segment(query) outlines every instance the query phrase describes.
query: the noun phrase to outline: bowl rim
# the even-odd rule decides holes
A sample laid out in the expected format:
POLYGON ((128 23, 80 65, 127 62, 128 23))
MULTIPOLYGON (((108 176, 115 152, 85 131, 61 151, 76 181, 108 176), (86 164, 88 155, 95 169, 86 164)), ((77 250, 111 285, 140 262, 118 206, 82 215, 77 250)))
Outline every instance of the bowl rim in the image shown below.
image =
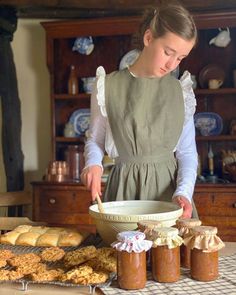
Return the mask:
POLYGON ((98 209, 98 205, 96 204, 90 206, 89 209, 89 213, 93 218, 101 220, 106 220, 116 222, 135 222, 141 220, 162 220, 166 221, 179 218, 182 214, 183 212, 183 208, 176 204, 171 202, 155 200, 125 200, 121 201, 117 201, 105 202, 103 204, 104 210, 107 208, 111 207, 115 204, 118 207, 124 203, 128 202, 132 204, 133 203, 137 204, 137 202, 144 203, 151 202, 156 204, 158 203, 162 203, 170 205, 173 209, 170 208, 171 211, 158 213, 158 218, 156 214, 157 213, 147 214, 131 214, 129 215, 117 213, 100 213, 98 209))

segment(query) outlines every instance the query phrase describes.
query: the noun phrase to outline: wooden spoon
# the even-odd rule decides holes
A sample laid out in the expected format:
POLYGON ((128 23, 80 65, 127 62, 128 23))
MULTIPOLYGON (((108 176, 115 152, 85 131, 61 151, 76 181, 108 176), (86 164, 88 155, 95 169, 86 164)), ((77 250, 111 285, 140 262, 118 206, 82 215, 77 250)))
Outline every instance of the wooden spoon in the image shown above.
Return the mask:
POLYGON ((96 194, 96 198, 98 205, 98 209, 100 213, 105 213, 102 203, 101 199, 98 193, 96 194))

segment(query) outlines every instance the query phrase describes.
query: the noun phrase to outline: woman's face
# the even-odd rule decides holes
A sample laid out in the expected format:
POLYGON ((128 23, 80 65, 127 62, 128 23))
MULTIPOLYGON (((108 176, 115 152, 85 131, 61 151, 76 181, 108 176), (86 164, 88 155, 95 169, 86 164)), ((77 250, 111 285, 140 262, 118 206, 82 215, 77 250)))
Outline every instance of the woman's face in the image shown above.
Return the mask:
POLYGON ((144 37, 144 47, 143 52, 145 56, 146 62, 145 61, 146 70, 149 76, 154 76, 161 77, 169 73, 175 69, 179 64, 183 58, 187 57, 193 47, 195 43, 195 40, 187 41, 175 34, 170 32, 167 33, 163 36, 155 39, 152 35, 151 30, 146 30, 144 37))

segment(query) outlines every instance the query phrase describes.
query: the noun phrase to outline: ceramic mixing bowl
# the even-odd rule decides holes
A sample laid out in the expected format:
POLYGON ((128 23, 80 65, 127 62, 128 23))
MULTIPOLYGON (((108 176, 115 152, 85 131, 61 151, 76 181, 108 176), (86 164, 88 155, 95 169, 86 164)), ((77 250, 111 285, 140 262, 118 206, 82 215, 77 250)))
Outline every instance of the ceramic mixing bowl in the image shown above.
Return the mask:
POLYGON ((131 230, 135 230, 137 227, 137 222, 141 220, 157 220, 161 222, 165 226, 171 226, 175 225, 176 220, 182 215, 183 209, 177 205, 171 202, 138 200, 132 201, 121 201, 107 202, 103 203, 105 213, 101 213, 99 212, 97 204, 90 206, 89 211, 90 214, 93 218, 98 232, 106 244, 109 245, 116 240, 117 233, 124 231, 131 230))

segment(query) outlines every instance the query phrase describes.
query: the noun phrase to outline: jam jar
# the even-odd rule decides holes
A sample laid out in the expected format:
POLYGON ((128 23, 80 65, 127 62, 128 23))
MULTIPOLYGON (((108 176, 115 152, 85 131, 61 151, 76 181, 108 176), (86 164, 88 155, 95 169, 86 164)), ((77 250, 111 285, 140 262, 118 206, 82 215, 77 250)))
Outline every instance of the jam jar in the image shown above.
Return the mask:
MULTIPOLYGON (((181 218, 176 221, 176 227, 178 228, 179 232, 179 234, 183 239, 189 235, 189 233, 190 229, 196 226, 200 226, 201 225, 201 221, 199 219, 195 218, 181 218)), ((190 253, 191 249, 190 248, 183 244, 180 247, 180 258, 181 266, 185 268, 190 268, 190 253)))
POLYGON ((184 244, 191 248, 191 264, 190 273, 192 278, 199 281, 212 281, 218 278, 218 251, 225 246, 221 239, 217 235, 217 228, 210 226, 196 226, 190 230, 190 235, 184 239, 184 244))
POLYGON ((160 227, 153 230, 153 234, 152 238, 153 244, 151 251, 152 263, 152 275, 154 280, 160 282, 166 283, 179 281, 180 275, 180 246, 183 242, 182 238, 178 234, 178 229, 169 227, 160 227))
POLYGON ((152 245, 152 241, 145 240, 145 234, 141 232, 135 231, 125 231, 127 232, 122 232, 117 235, 117 240, 112 245, 117 251, 117 278, 119 287, 126 290, 133 290, 142 289, 145 287, 147 279, 146 270, 146 252, 150 249, 152 245))

